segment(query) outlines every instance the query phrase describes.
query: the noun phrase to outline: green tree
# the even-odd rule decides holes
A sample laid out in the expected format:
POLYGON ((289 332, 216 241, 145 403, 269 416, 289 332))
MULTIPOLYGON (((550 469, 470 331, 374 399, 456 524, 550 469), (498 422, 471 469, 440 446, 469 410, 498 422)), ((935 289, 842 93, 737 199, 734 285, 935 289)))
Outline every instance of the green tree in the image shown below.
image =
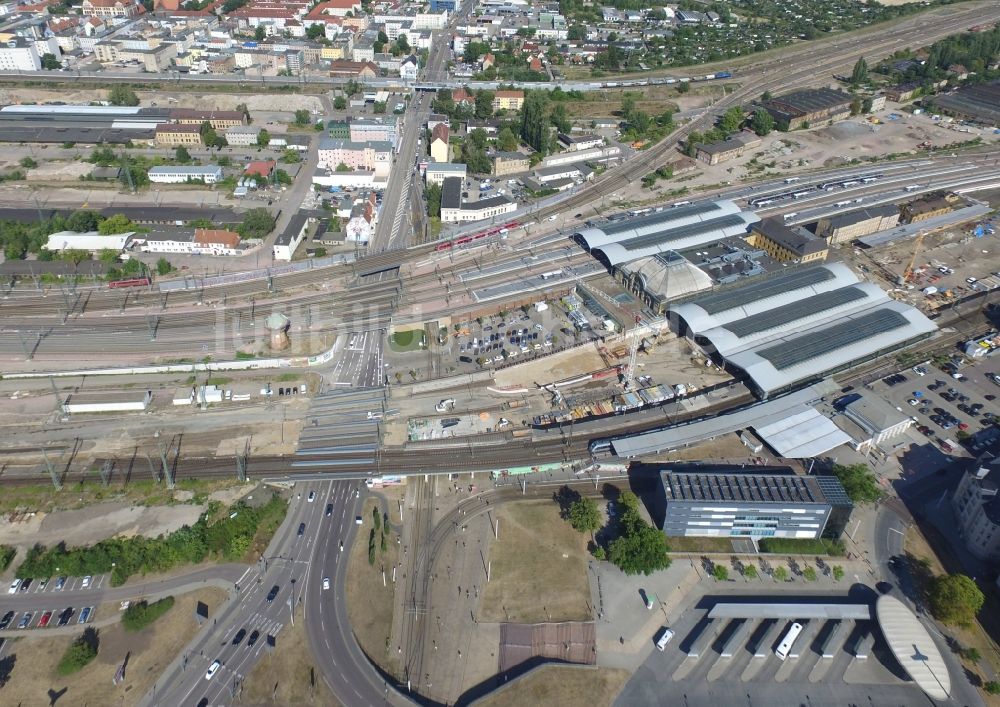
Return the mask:
POLYGON ((87 665, 97 656, 99 647, 99 639, 97 630, 89 626, 81 635, 68 646, 57 666, 57 673, 61 676, 68 676, 78 671, 87 665))
POLYGON ((325 36, 325 25, 320 23, 310 25, 306 32, 307 38, 314 40, 325 36))
POLYGON ((788 570, 784 566, 780 566, 775 568, 773 572, 773 576, 775 580, 783 582, 787 580, 788 576, 788 570))
POLYGON ((570 26, 567 32, 567 39, 571 41, 578 41, 586 38, 587 30, 583 25, 575 24, 570 26))
POLYGON ((547 99, 543 92, 537 91, 528 91, 521 109, 521 136, 523 140, 542 156, 548 151, 549 135, 548 121, 546 119, 547 99))
POLYGON ((284 162, 289 164, 293 164, 301 162, 301 155, 297 150, 288 148, 284 151, 280 159, 284 162))
POLYGON ((243 222, 236 229, 240 236, 245 239, 262 238, 269 234, 273 229, 275 225, 275 220, 271 213, 265 208, 260 207, 249 210, 244 216, 243 222))
POLYGON ((690 82, 679 82, 676 86, 677 92, 680 94, 685 94, 690 91, 690 82))
POLYGON ((137 106, 139 103, 139 99, 132 88, 123 84, 116 84, 110 90, 108 98, 109 102, 113 105, 120 106, 137 106))
POLYGON ((122 624, 125 631, 135 632, 140 631, 148 626, 167 613, 173 606, 175 601, 173 596, 168 596, 150 604, 148 601, 144 600, 132 603, 125 611, 122 616, 122 624))
POLYGON ((263 41, 266 36, 266 28, 262 25, 258 25, 255 29, 254 33, 255 39, 258 42, 263 41))
POLYGON ((702 143, 703 139, 701 134, 696 131, 693 131, 689 133, 685 142, 684 154, 690 157, 696 157, 698 145, 702 143))
POLYGON ((96 211, 79 210, 71 214, 66 223, 67 230, 78 232, 96 231, 100 221, 99 215, 96 211))
POLYGON ((854 87, 868 82, 868 73, 868 67, 864 57, 858 59, 853 69, 850 82, 854 87))
POLYGON ((670 565, 666 537, 662 531, 649 525, 640 515, 638 498, 630 492, 623 492, 618 500, 621 511, 620 521, 621 535, 609 544, 608 559, 628 575, 641 573, 647 575, 659 570, 666 569, 670 565))
POLYGON ((36 161, 30 156, 26 156, 19 161, 20 166, 26 169, 34 168, 38 166, 36 161))
POLYGON ((162 257, 157 260, 156 265, 156 271, 159 276, 164 276, 172 272, 174 269, 170 262, 165 258, 162 257))
POLYGON ((377 532, 381 530, 381 515, 377 506, 372 509, 373 524, 376 531, 377 532))
POLYGON ((773 117, 765 108, 759 108, 755 111, 751 121, 751 128, 757 135, 762 137, 767 135, 774 130, 775 124, 773 117))
POLYGON ((975 646, 961 649, 961 656, 966 660, 972 663, 977 663, 981 661, 982 657, 981 653, 975 646))
POLYGON ((480 174, 485 174, 490 172, 491 168, 491 164, 489 159, 482 148, 477 146, 471 141, 467 141, 462 148, 462 152, 461 161, 465 163, 470 172, 480 174))
POLYGON ((560 103, 553 106, 549 118, 552 125, 561 133, 567 134, 571 131, 572 123, 567 112, 566 106, 560 103))
POLYGON ((601 526, 602 519, 596 503, 592 498, 582 497, 572 503, 568 512, 569 521, 573 528, 581 532, 589 532, 591 534, 601 526))
POLYGON ((203 121, 199 128, 199 132, 203 142, 206 146, 211 147, 218 145, 220 139, 224 139, 218 136, 217 132, 209 121, 203 121))
POLYGON ((753 579, 757 578, 758 574, 756 567, 752 564, 743 564, 742 567, 742 573, 745 578, 749 579, 753 579))
POLYGON ((111 216, 103 221, 98 227, 98 232, 102 235, 111 235, 125 233, 134 230, 134 223, 124 215, 119 213, 111 216))
POLYGON ((721 118, 719 124, 720 129, 728 135, 737 132, 741 127, 745 119, 745 114, 743 109, 738 106, 733 106, 726 111, 721 118))
POLYGON ((186 164, 191 162, 191 157, 190 153, 185 146, 182 145, 175 148, 175 159, 178 163, 182 164, 186 164))
POLYGON ((856 464, 848 466, 839 464, 833 466, 832 473, 839 479, 850 499, 856 503, 876 502, 882 495, 875 477, 870 471, 866 464, 856 464))
POLYGON ((845 576, 845 572, 842 566, 837 565, 832 567, 832 575, 835 581, 839 581, 845 576))
POLYGON ((817 573, 814 567, 808 566, 803 569, 803 574, 804 578, 808 581, 817 581, 817 573))
POLYGON ((770 91, 769 90, 765 90, 761 95, 761 101, 763 102, 767 102, 771 100, 772 99, 772 95, 770 91))
POLYGON ((441 184, 434 183, 427 186, 424 191, 424 195, 427 206, 427 210, 428 216, 435 218, 440 217, 441 205, 441 184))
POLYGON ((44 70, 56 70, 61 67, 61 63, 55 55, 51 53, 44 53, 41 58, 41 68, 44 70))
POLYGON ((1000 682, 996 681, 989 681, 985 683, 984 688, 987 693, 991 695, 996 695, 1000 694, 1000 682))
POLYGON ((476 118, 481 119, 490 118, 493 114, 493 102, 495 95, 492 91, 480 90, 476 92, 474 114, 476 118))
POLYGON ((377 101, 373 103, 373 114, 386 114, 387 105, 385 101, 377 101))
POLYGON ((497 138, 497 143, 500 150, 508 152, 516 150, 518 146, 519 142, 517 137, 509 126, 504 126, 500 131, 497 138))
POLYGON ((292 178, 286 170, 282 169, 276 169, 273 175, 273 183, 281 185, 290 185, 294 182, 292 178))
POLYGON ((929 604, 934 617, 945 623, 966 626, 973 623, 985 600, 983 593, 972 579, 963 574, 950 574, 935 578, 928 593, 929 604))
POLYGON ((345 110, 347 107, 347 99, 343 96, 338 96, 334 98, 333 105, 336 110, 345 110))
POLYGON ((269 144, 271 137, 270 133, 265 129, 261 129, 258 135, 257 140, 257 145, 261 147, 265 147, 269 144))
POLYGON ((728 570, 724 565, 720 564, 715 564, 712 573, 714 578, 718 581, 727 581, 729 577, 728 570))
POLYGON ((410 46, 409 46, 407 38, 405 34, 400 34, 396 41, 394 45, 394 53, 402 54, 410 51, 410 46))
POLYGON ((310 122, 310 112, 305 109, 299 109, 294 112, 294 125, 301 127, 307 126, 310 122))

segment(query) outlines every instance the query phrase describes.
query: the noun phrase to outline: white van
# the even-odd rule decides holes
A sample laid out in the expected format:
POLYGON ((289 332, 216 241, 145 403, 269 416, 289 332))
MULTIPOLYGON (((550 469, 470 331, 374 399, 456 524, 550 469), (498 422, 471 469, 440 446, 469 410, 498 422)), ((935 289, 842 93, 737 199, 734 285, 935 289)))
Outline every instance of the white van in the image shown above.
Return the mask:
POLYGON ((664 627, 660 636, 656 642, 656 646, 659 651, 664 651, 667 644, 671 641, 674 636, 674 631, 668 627, 664 627))

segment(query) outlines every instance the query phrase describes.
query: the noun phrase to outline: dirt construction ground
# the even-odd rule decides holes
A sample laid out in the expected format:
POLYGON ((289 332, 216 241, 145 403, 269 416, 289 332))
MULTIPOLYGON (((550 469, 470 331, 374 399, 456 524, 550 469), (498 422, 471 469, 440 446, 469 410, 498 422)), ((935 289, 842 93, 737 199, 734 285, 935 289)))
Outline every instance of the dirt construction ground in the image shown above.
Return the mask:
POLYGON ((514 366, 497 372, 495 376, 496 387, 522 386, 529 387, 546 384, 584 373, 601 369, 605 367, 604 361, 598 353, 594 345, 587 345, 539 359, 526 364, 514 366))
MULTIPOLYGON (((281 111, 291 113, 298 109, 323 110, 319 97, 294 94, 252 94, 176 91, 150 92, 146 91, 137 91, 141 106, 148 107, 152 105, 188 108, 234 110, 238 104, 245 104, 252 114, 256 111, 274 112, 277 105, 281 111)), ((74 91, 48 89, 4 87, 0 91, 0 104, 37 103, 60 101, 69 104, 88 104, 93 101, 106 100, 108 90, 87 88, 74 91)))
POLYGON ((2 688, 2 704, 9 705, 39 706, 52 704, 67 705, 135 705, 152 686, 160 674, 189 641, 198 628, 194 618, 195 606, 198 600, 206 602, 212 612, 226 596, 221 590, 209 589, 178 597, 176 603, 166 615, 144 630, 137 633, 125 632, 119 624, 99 630, 100 647, 97 658, 79 672, 65 678, 57 676, 55 669, 67 647, 77 636, 17 638, 4 648, 4 659, 14 662, 10 679, 2 688), (121 686, 112 686, 112 678, 127 654, 128 662, 125 681, 121 686))
POLYGON ((552 665, 545 665, 536 669, 492 694, 473 703, 474 707, 511 707, 523 705, 544 705, 548 707, 578 707, 584 705, 603 707, 610 705, 629 677, 628 670, 552 665))

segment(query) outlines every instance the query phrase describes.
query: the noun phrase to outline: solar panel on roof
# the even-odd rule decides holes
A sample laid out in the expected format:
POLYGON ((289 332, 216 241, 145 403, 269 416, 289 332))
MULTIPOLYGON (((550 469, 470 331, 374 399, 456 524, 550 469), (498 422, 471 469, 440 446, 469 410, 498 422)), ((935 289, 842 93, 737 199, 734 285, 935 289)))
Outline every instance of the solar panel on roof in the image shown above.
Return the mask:
POLYGON ((836 275, 827 268, 821 266, 813 268, 802 268, 772 278, 759 281, 694 300, 693 303, 700 307, 710 314, 716 314, 743 305, 776 296, 784 292, 803 288, 833 279, 836 275))
POLYGON ((667 223, 685 218, 709 213, 721 209, 720 205, 715 202, 698 202, 684 206, 669 209, 659 212, 602 225, 599 229, 607 235, 611 235, 659 223, 667 223))
POLYGON ((908 321, 902 314, 890 309, 880 309, 873 312, 821 330, 796 337, 757 351, 758 355, 767 360, 779 371, 866 339, 907 325, 908 321))
POLYGON ((621 245, 628 251, 633 251, 664 243, 669 243, 693 236, 743 224, 746 223, 738 213, 725 216, 707 221, 692 223, 658 232, 644 235, 622 242, 621 245))
POLYGON ((853 286, 811 296, 795 302, 739 320, 727 324, 723 327, 741 339, 749 335, 774 329, 806 317, 866 298, 867 293, 859 287, 853 286))

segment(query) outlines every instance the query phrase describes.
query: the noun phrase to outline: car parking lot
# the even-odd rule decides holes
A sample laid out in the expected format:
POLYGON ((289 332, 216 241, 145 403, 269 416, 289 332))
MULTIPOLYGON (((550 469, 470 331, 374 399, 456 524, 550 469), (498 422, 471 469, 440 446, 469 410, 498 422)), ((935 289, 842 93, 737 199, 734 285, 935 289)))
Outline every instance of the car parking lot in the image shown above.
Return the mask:
POLYGON ((93 618, 95 606, 88 606, 78 611, 74 607, 48 604, 49 608, 43 603, 38 609, 19 612, 11 610, 5 611, 0 618, 0 631, 9 630, 21 630, 63 627, 72 624, 82 625, 90 622, 93 618))
POLYGON ((485 317, 478 320, 459 324, 457 332, 453 329, 441 345, 447 356, 453 356, 461 371, 466 371, 528 360, 566 347, 599 338, 599 322, 585 310, 579 309, 567 313, 557 304, 540 311, 533 307, 527 307, 500 315, 485 317))
POLYGON ((987 361, 963 367, 952 374, 929 364, 922 364, 900 373, 889 376, 874 384, 874 388, 898 409, 908 413, 914 419, 916 433, 934 442, 946 453, 958 451, 958 443, 980 431, 994 426, 998 418, 998 398, 1000 394, 1000 377, 993 369, 997 365, 987 361))

